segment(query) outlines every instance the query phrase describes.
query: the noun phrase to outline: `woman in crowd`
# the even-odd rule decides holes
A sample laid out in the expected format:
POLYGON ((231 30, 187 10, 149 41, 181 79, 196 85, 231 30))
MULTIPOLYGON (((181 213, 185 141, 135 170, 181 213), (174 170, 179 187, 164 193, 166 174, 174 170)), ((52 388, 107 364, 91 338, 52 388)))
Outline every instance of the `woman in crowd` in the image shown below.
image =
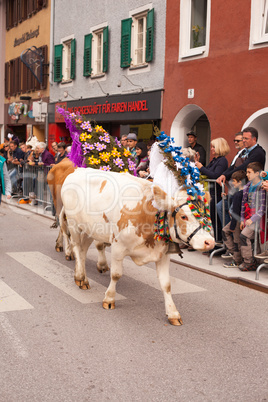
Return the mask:
POLYGON ((0 158, 0 203, 1 205, 1 200, 2 194, 5 195, 6 195, 7 199, 10 199, 11 197, 11 181, 8 172, 6 164, 6 160, 3 155, 3 149, 1 149, 0 158))
MULTIPOLYGON (((210 154, 212 158, 209 164, 205 167, 197 160, 195 164, 200 171, 202 175, 208 176, 207 178, 216 180, 228 167, 228 162, 225 156, 230 152, 230 148, 226 140, 220 137, 213 140, 211 142, 210 154)), ((214 230, 215 236, 218 241, 221 241, 222 237, 221 233, 222 229, 220 221, 215 207, 216 203, 220 201, 222 191, 221 187, 217 184, 212 183, 210 187, 210 196, 211 194, 210 208, 211 218, 214 230)))
POLYGON ((139 173, 141 171, 146 171, 148 167, 149 163, 149 161, 147 151, 147 145, 143 142, 138 142, 136 146, 136 151, 138 159, 138 163, 136 169, 138 175, 140 176, 139 173))

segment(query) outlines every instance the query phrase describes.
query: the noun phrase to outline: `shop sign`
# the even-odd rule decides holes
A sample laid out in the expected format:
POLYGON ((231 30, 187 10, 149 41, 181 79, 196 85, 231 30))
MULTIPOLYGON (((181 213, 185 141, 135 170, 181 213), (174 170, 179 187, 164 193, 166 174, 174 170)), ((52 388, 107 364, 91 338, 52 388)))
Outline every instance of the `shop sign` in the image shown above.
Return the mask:
POLYGON ((39 36, 39 25, 38 28, 32 31, 23 33, 21 37, 19 38, 15 38, 14 41, 14 47, 19 46, 20 44, 25 42, 33 38, 37 38, 35 37, 39 36))
POLYGON ((55 122, 63 122, 64 120, 63 116, 56 112, 58 107, 63 108, 71 113, 79 114, 87 116, 91 119, 102 121, 113 121, 143 119, 141 120, 157 119, 161 119, 162 95, 162 91, 155 91, 155 92, 139 94, 140 95, 135 97, 130 95, 118 96, 112 96, 107 101, 107 97, 98 98, 98 101, 90 99, 86 100, 65 102, 54 104, 55 122))

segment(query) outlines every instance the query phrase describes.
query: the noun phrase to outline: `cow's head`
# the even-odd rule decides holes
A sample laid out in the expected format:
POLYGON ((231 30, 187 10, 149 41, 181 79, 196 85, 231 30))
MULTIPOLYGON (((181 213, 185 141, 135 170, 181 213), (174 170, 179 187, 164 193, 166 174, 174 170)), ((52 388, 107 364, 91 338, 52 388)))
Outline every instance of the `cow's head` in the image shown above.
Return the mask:
POLYGON ((190 245, 195 249, 201 251, 207 251, 213 249, 215 245, 215 240, 202 224, 202 220, 198 219, 191 210, 189 205, 187 192, 184 190, 178 190, 174 197, 170 197, 162 190, 158 186, 154 186, 153 191, 155 203, 158 209, 163 211, 167 211, 169 215, 169 229, 171 238, 175 242, 179 242, 180 239, 190 245))

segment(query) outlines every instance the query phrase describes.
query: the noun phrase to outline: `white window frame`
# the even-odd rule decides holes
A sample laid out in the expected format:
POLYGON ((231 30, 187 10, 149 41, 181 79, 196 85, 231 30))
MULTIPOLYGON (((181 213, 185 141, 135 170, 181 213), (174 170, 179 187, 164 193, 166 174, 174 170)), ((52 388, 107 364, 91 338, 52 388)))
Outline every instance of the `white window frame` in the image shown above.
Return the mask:
POLYGON ((188 60, 189 59, 194 59, 198 58, 207 57, 209 53, 210 33, 211 9, 211 0, 207 0, 207 9, 206 32, 206 42, 204 46, 193 48, 190 47, 191 35, 191 0, 180 0, 180 27, 179 50, 179 62, 188 60))
POLYGON ((147 11, 143 13, 138 15, 132 16, 133 21, 132 25, 132 29, 131 36, 132 37, 131 44, 131 66, 133 67, 137 67, 148 64, 146 61, 146 26, 148 9, 147 11), (141 18, 143 21, 143 37, 142 56, 142 61, 138 63, 138 23, 141 18))
POLYGON ((91 57, 92 57, 91 64, 92 70, 91 74, 91 78, 100 78, 104 77, 106 73, 104 72, 103 71, 103 30, 108 26, 108 22, 107 22, 100 24, 91 28, 90 33, 92 34, 92 38, 91 57), (98 35, 101 34, 101 71, 98 71, 96 66, 97 60, 97 53, 98 35))
POLYGON ((71 83, 72 79, 70 78, 71 70, 71 47, 70 49, 71 42, 74 38, 74 34, 69 36, 61 39, 61 44, 63 45, 62 54, 62 79, 61 84, 67 83, 71 83))
POLYGON ((250 34, 250 38, 249 49, 255 49, 259 47, 264 47, 268 46, 268 33, 265 34, 265 27, 267 23, 268 17, 268 0, 251 0, 251 15, 250 34))
POLYGON ((152 9, 153 7, 152 3, 149 4, 145 5, 136 9, 129 11, 129 17, 133 20, 132 24, 131 39, 131 62, 130 66, 128 70, 128 75, 135 74, 141 69, 141 73, 145 71, 150 71, 150 63, 145 62, 146 56, 146 33, 147 17, 148 11, 152 9), (136 51, 137 47, 138 23, 139 18, 144 18, 145 23, 144 26, 143 49, 143 63, 137 63, 137 55, 136 51))

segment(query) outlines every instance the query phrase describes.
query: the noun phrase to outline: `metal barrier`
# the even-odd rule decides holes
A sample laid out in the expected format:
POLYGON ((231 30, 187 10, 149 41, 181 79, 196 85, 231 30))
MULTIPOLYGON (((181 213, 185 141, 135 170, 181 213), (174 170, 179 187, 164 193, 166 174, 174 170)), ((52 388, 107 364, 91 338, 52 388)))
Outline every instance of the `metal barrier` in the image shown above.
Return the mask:
MULTIPOLYGON (((214 211, 215 233, 214 234, 216 243, 219 247, 221 245, 223 246, 213 251, 210 255, 209 261, 209 265, 212 265, 213 256, 225 250, 226 248, 224 244, 219 242, 217 236, 218 227, 218 223, 216 213, 217 215, 217 210, 216 206, 219 201, 222 200, 222 227, 226 226, 225 225, 225 214, 226 210, 225 208, 226 196, 221 197, 221 199, 218 199, 217 194, 216 180, 208 179, 204 179, 205 182, 209 183, 209 189, 211 193, 211 188, 215 194, 214 203, 215 203, 214 207, 214 211)), ((258 258, 258 246, 259 248, 261 243, 260 236, 260 221, 255 223, 254 242, 253 253, 255 259, 258 258)), ((265 218, 264 219, 265 222, 264 227, 264 237, 265 235, 264 250, 262 251, 268 251, 268 242, 267 235, 268 225, 267 221, 268 215, 268 196, 266 196, 265 218)), ((256 271, 256 275, 255 279, 259 281, 259 276, 260 270, 264 267, 268 268, 268 254, 267 257, 263 262, 259 264, 256 271)), ((260 209, 259 208, 260 202, 260 198, 259 191, 257 191, 256 200, 256 210, 260 209)), ((224 193, 224 186, 222 183, 222 193, 224 193)))
POLYGON ((48 206, 52 207, 52 199, 50 191, 47 182, 46 178, 49 171, 51 167, 41 166, 32 166, 26 163, 23 167, 23 197, 29 198, 35 200, 35 202, 46 204, 46 208, 48 206))
MULTIPOLYGON (((265 213, 264 232, 264 250, 262 251, 267 251, 268 247, 267 232, 268 227, 267 223, 268 211, 268 197, 266 193, 266 200, 265 213)), ((260 232, 259 228, 260 226, 260 222, 257 222, 256 225, 254 241, 254 257, 258 259, 257 255, 258 235, 260 236, 260 232)), ((259 280, 259 276, 260 270, 264 267, 268 268, 268 255, 266 260, 265 258, 263 262, 257 267, 256 272, 255 280, 259 280)), ((258 207, 259 199, 259 191, 257 194, 257 205, 258 207)))
POLYGON ((226 249, 225 245, 219 237, 219 229, 220 231, 219 223, 219 219, 217 209, 217 204, 222 200, 222 215, 220 220, 222 223, 222 227, 226 226, 225 225, 225 214, 226 210, 225 208, 226 196, 222 196, 223 193, 225 193, 225 185, 222 183, 221 185, 217 184, 216 180, 212 179, 205 178, 202 182, 206 190, 206 187, 212 196, 210 204, 210 208, 211 218, 213 225, 215 241, 218 248, 214 249, 210 254, 209 261, 209 265, 212 265, 212 260, 213 256, 220 253, 226 249))
POLYGON ((7 165, 7 167, 11 182, 11 186, 12 198, 19 198, 22 194, 23 190, 22 189, 22 185, 23 175, 22 168, 18 165, 8 162, 7 165))

